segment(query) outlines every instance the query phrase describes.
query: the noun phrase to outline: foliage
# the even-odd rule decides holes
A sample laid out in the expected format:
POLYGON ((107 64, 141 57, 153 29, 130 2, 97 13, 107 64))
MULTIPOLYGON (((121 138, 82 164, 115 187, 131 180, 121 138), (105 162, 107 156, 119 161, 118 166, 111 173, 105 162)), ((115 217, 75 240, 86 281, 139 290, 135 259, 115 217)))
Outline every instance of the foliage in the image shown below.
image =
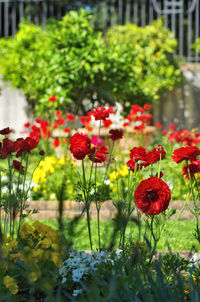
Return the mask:
POLYGON ((66 109, 70 107, 70 111, 86 111, 85 104, 90 107, 96 102, 113 103, 117 101, 123 104, 125 112, 129 109, 132 103, 138 103, 143 104, 147 101, 151 103, 155 101, 162 90, 172 89, 180 80, 180 72, 176 61, 171 57, 177 43, 173 38, 172 33, 165 29, 161 21, 157 21, 153 25, 142 28, 133 25, 117 26, 104 37, 100 32, 96 32, 91 24, 92 14, 81 9, 79 12, 71 11, 60 21, 52 21, 44 31, 38 26, 32 24, 22 23, 19 30, 14 39, 0 39, 0 69, 5 80, 10 80, 13 86, 22 88, 28 99, 29 103, 36 113, 43 115, 52 108, 66 109), (58 101, 54 104, 47 101, 51 95, 56 95, 58 101), (90 103, 85 101, 90 99, 90 103))

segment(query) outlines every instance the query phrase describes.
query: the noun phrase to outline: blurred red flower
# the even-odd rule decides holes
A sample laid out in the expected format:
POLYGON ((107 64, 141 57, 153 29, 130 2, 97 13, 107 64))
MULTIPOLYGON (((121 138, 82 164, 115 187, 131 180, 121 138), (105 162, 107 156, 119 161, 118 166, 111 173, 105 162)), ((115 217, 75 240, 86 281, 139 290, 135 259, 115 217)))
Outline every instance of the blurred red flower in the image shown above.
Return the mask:
POLYGON ((109 132, 110 136, 109 137, 114 141, 121 139, 123 137, 123 133, 124 134, 122 129, 111 129, 109 132))
POLYGON ((189 179, 188 168, 189 168, 190 177, 193 178, 195 173, 199 173, 200 171, 200 160, 196 160, 198 161, 195 161, 191 163, 187 166, 186 164, 183 168, 182 176, 183 174, 185 178, 188 179, 189 179))
POLYGON ((5 128, 1 130, 0 131, 1 136, 2 135, 6 135, 11 133, 13 131, 8 127, 6 128, 5 128))
POLYGON ((55 102, 57 100, 56 96, 53 95, 49 97, 48 101, 51 102, 55 102))
POLYGON ((17 170, 22 173, 24 172, 24 166, 22 166, 21 162, 16 160, 13 160, 13 167, 17 170))
POLYGON ((174 151, 172 155, 172 158, 174 162, 179 163, 183 161, 184 160, 196 161, 197 160, 197 156, 200 155, 200 150, 195 146, 187 146, 174 150, 174 151))
POLYGON ((70 150, 75 158, 79 160, 80 160, 84 159, 86 155, 87 155, 91 152, 90 147, 91 146, 91 142, 87 135, 85 135, 82 133, 75 133, 70 139, 69 141, 70 145, 70 150))
POLYGON ((95 118, 96 122, 98 120, 106 120, 109 116, 110 112, 109 109, 107 109, 103 107, 96 107, 92 112, 92 114, 95 118))

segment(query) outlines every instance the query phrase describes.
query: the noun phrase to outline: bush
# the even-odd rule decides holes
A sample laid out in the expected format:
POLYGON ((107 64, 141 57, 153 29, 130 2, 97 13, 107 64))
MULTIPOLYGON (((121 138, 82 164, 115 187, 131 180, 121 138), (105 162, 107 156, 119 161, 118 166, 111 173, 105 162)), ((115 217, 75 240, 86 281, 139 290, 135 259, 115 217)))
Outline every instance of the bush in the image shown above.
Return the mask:
POLYGON ((13 86, 22 88, 29 102, 36 112, 42 114, 51 107, 75 110, 85 112, 83 100, 90 100, 89 106, 97 101, 111 103, 115 101, 122 103, 126 111, 130 109, 131 103, 137 103, 142 105, 146 102, 152 103, 157 99, 160 91, 173 88, 180 80, 180 73, 177 62, 172 58, 172 54, 176 47, 176 43, 171 32, 163 27, 162 21, 156 21, 153 25, 142 28, 133 25, 117 26, 104 37, 91 24, 92 14, 83 10, 78 11, 71 11, 60 21, 52 21, 44 31, 38 26, 32 24, 22 23, 19 30, 14 39, 0 39, 0 70, 6 80, 10 80, 13 86), (46 102, 52 94, 59 100, 55 103, 46 102))

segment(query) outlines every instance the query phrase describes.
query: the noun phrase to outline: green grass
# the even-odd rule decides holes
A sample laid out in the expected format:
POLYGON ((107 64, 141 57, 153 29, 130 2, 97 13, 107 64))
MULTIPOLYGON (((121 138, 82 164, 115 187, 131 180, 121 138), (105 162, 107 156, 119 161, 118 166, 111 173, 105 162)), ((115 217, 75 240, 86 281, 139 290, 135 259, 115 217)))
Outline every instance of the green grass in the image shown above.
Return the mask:
MULTIPOLYGON (((185 220, 170 220, 166 222, 166 223, 161 235, 161 237, 158 243, 157 249, 161 251, 173 250, 175 251, 190 250, 195 248, 199 251, 200 247, 197 241, 194 237, 195 225, 195 221, 185 220)), ((73 248, 81 250, 89 250, 90 248, 89 241, 88 237, 87 224, 85 219, 81 219, 75 229, 75 233, 72 238, 73 240, 73 248)), ((101 221, 101 237, 102 247, 108 247, 110 242, 111 235, 113 230, 113 225, 112 221, 101 221)), ((93 244, 93 248, 95 249, 98 247, 97 220, 92 220, 91 223, 93 244)), ((132 225, 132 227, 128 227, 127 234, 127 240, 129 239, 131 234, 133 239, 138 239, 138 229, 136 225, 132 225)), ((69 240, 69 235, 66 230, 69 225, 70 221, 69 219, 63 219, 64 229, 64 234, 69 240)), ((56 220, 43 220, 43 222, 51 226, 56 229, 58 228, 58 224, 56 220)), ((142 234, 144 230, 144 223, 142 229, 142 234)), ((115 241, 118 243, 118 240, 115 241)))

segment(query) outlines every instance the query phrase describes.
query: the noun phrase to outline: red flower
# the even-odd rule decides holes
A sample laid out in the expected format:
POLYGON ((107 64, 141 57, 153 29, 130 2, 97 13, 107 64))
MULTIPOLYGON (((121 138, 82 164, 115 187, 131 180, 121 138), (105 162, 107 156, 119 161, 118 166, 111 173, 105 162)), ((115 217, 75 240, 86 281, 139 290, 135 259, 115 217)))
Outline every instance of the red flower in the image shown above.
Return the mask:
POLYGON ((135 126, 134 129, 135 130, 137 135, 139 134, 139 130, 140 131, 143 133, 145 128, 145 124, 143 123, 139 126, 135 126))
POLYGON ((55 112, 57 113, 55 114, 57 118, 60 118, 62 115, 61 111, 59 110, 55 112))
POLYGON ((155 124, 156 128, 161 130, 162 129, 164 128, 164 124, 163 126, 160 122, 155 122, 155 124))
POLYGON ((61 118, 56 121, 58 124, 59 125, 63 125, 65 122, 65 120, 61 118))
POLYGON ((28 122, 24 124, 25 129, 26 128, 29 128, 30 127, 30 123, 28 122))
MULTIPOLYGON (((129 167, 134 173, 136 165, 137 162, 133 160, 129 160, 127 163, 127 167, 129 167)), ((141 162, 137 164, 137 172, 140 168, 141 170, 144 166, 144 163, 141 162)))
POLYGON ((45 151, 43 150, 42 149, 39 153, 40 156, 44 156, 45 155, 45 151))
POLYGON ((24 172, 24 166, 22 166, 21 162, 16 160, 13 160, 13 167, 18 171, 22 173, 24 172))
POLYGON ((0 147, 0 152, 2 156, 4 159, 9 155, 10 155, 15 152, 17 151, 17 147, 16 142, 12 141, 7 138, 3 139, 3 144, 1 148, 0 147))
POLYGON ((108 108, 108 110, 110 114, 114 114, 115 112, 114 108, 115 107, 111 106, 108 108))
POLYGON ((105 162, 106 158, 106 154, 108 154, 107 149, 108 151, 108 147, 104 146, 102 146, 97 149, 98 148, 94 148, 91 150, 91 154, 89 155, 89 159, 92 161, 96 163, 101 163, 105 162))
POLYGON ((159 161, 160 159, 160 154, 161 156, 161 160, 163 160, 166 154, 166 153, 163 147, 159 145, 151 151, 147 152, 146 157, 146 161, 147 165, 153 164, 159 161))
POLYGON ((130 123, 129 122, 125 122, 123 125, 123 127, 126 127, 130 125, 130 123))
POLYGON ((146 214, 152 215, 156 215, 162 212, 168 208, 171 197, 171 193, 169 187, 164 181, 159 178, 155 177, 151 177, 147 179, 142 181, 141 182, 137 187, 134 194, 135 201, 137 208, 141 211, 146 214))
POLYGON ((109 119, 105 120, 103 120, 103 124, 105 128, 109 128, 109 127, 112 123, 113 122, 109 119))
POLYGON ((64 132, 67 133, 71 132, 70 131, 70 129, 71 128, 68 127, 64 128, 64 132))
POLYGON ((2 135, 6 135, 11 133, 13 131, 8 127, 6 128, 5 128, 1 130, 0 131, 1 136, 2 135))
POLYGON ((167 133, 166 129, 165 131, 164 129, 162 132, 163 135, 166 135, 167 133))
POLYGON ((52 141, 52 145, 56 148, 60 145, 60 141, 59 138, 55 138, 53 142, 52 141))
POLYGON ((145 110, 149 110, 153 107, 151 105, 147 104, 145 104, 144 107, 145 110))
POLYGON ((112 129, 109 131, 110 137, 113 141, 115 141, 121 139, 123 136, 123 130, 121 129, 112 129))
POLYGON ((74 122, 75 121, 75 117, 74 114, 71 113, 67 113, 66 116, 66 120, 70 122, 74 122))
POLYGON ((37 146, 39 142, 39 140, 31 138, 32 137, 27 137, 26 139, 20 138, 19 137, 16 141, 17 151, 16 157, 20 157, 23 153, 31 153, 31 150, 35 149, 37 146))
POLYGON ((79 119, 82 125, 85 126, 91 121, 91 117, 89 116, 79 116, 79 119))
POLYGON ((130 150, 130 159, 136 162, 139 161, 146 161, 146 151, 144 147, 134 147, 134 148, 130 150))
POLYGON ((144 109, 138 105, 136 104, 132 106, 131 109, 131 114, 137 114, 138 112, 143 113, 144 113, 144 109))
POLYGON ((96 107, 92 112, 92 114, 95 118, 96 122, 98 120, 106 120, 109 116, 110 112, 109 109, 107 109, 103 107, 96 107))
POLYGON ((172 122, 169 127, 169 129, 173 131, 176 130, 176 126, 174 122, 172 122))
POLYGON ((56 96, 53 95, 49 97, 48 101, 51 102, 55 102, 57 100, 56 96))
POLYGON ((174 150, 173 155, 172 153, 172 158, 174 162, 179 163, 183 161, 184 160, 196 161, 197 160, 197 156, 200 155, 200 150, 195 146, 185 146, 187 147, 182 147, 178 149, 174 150))
POLYGON ((200 171, 200 160, 196 160, 198 161, 195 161, 189 164, 187 168, 187 166, 186 164, 183 168, 182 176, 183 174, 185 178, 188 179, 189 179, 188 171, 188 167, 189 169, 190 177, 193 178, 195 173, 199 173, 200 171))
POLYGON ((86 155, 87 155, 91 152, 90 148, 91 142, 87 135, 85 135, 82 133, 75 133, 70 139, 69 141, 70 145, 70 150, 75 158, 79 160, 80 160, 84 159, 86 155))

